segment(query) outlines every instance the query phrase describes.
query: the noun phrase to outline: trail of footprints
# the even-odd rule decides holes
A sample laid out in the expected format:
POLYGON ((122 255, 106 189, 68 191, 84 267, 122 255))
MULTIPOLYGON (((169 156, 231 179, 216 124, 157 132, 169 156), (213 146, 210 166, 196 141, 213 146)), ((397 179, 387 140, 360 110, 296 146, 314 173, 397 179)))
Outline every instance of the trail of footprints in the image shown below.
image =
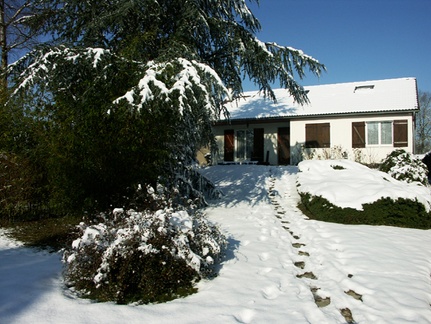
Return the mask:
MULTIPOLYGON (((281 222, 283 227, 295 240, 299 240, 300 236, 296 235, 289 227, 289 222, 282 217, 287 213, 284 209, 279 203, 276 198, 277 193, 274 188, 275 178, 272 177, 268 192, 269 198, 276 211, 276 216, 281 222)), ((329 297, 323 298, 318 294, 319 288, 315 286, 310 286, 310 290, 313 295, 316 305, 320 308, 328 306, 331 302, 331 298, 329 297)), ((340 313, 345 319, 347 323, 352 324, 356 323, 353 318, 351 311, 347 308, 343 308, 345 309, 340 309, 340 313)), ((307 245, 299 242, 295 242, 291 244, 294 248, 298 250, 298 256, 310 257, 309 253, 300 249, 307 245)), ((310 270, 296 276, 298 278, 305 278, 318 281, 318 278, 310 270)), ((358 294, 352 290, 344 292, 348 295, 358 300, 362 301, 362 295, 358 294)), ((298 268, 303 269, 305 268, 306 262, 304 261, 298 261, 293 264, 298 268)), ((349 278, 354 277, 350 273, 348 276, 349 278)))

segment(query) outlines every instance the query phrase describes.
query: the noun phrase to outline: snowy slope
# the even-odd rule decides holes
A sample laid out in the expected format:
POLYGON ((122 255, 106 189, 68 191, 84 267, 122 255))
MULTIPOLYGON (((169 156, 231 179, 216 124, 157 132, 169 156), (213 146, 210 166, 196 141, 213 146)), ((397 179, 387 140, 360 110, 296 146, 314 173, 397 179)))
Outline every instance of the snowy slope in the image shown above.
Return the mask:
POLYGON ((431 315, 431 231, 387 227, 353 226, 325 223, 306 219, 296 207, 299 198, 296 189, 297 167, 238 166, 215 166, 203 171, 226 195, 206 210, 209 218, 218 223, 229 237, 230 247, 218 277, 198 284, 199 292, 189 297, 158 305, 120 306, 109 303, 94 303, 73 298, 62 290, 60 255, 33 251, 10 241, 0 231, 0 323, 239 323, 345 323, 350 314, 357 323, 430 323, 431 315), (316 304, 315 299, 322 300, 321 307, 316 304))
POLYGON ((354 208, 358 210, 362 210, 362 204, 371 203, 386 197, 393 199, 402 198, 412 200, 416 199, 423 204, 426 210, 430 211, 431 201, 430 189, 415 182, 411 183, 396 180, 386 173, 371 169, 361 164, 348 160, 308 160, 300 162, 299 166, 300 173, 298 181, 301 185, 298 189, 300 192, 309 193, 315 196, 321 196, 333 204, 342 208, 354 208))

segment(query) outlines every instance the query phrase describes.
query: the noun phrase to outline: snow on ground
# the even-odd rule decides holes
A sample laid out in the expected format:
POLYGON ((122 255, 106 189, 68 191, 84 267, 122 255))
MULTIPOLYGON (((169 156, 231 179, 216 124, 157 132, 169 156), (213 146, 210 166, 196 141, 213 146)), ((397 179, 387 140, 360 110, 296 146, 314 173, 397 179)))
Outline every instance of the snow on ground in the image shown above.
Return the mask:
POLYGON ((210 167, 204 170, 205 175, 214 180, 225 195, 221 200, 212 204, 207 210, 208 217, 217 223, 229 237, 230 246, 218 277, 198 284, 199 293, 164 304, 148 305, 118 305, 77 299, 64 292, 62 287, 60 255, 34 251, 9 240, 0 231, 0 323, 173 323, 292 323, 345 323, 351 315, 356 323, 431 323, 431 231, 379 226, 358 226, 327 223, 306 219, 296 207, 299 197, 296 191, 297 168, 235 165, 210 167))
POLYGON ((299 189, 302 192, 308 192, 315 196, 321 196, 337 206, 344 208, 348 207, 362 210, 362 204, 375 202, 382 197, 388 197, 395 200, 400 197, 412 200, 416 199, 423 204, 426 210, 430 211, 431 200, 430 189, 415 182, 411 183, 396 180, 386 173, 371 169, 361 164, 348 160, 308 160, 302 161, 299 165, 300 174, 298 180, 301 185, 299 189))

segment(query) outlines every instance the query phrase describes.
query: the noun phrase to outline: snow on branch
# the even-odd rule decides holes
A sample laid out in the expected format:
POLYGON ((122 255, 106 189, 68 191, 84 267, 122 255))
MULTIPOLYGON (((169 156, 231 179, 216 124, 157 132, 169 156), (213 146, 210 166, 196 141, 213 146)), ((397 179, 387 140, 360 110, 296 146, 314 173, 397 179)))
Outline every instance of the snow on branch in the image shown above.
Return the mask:
POLYGON ((311 72, 315 74, 316 76, 320 76, 322 71, 325 71, 326 69, 319 61, 311 56, 307 55, 301 50, 296 49, 292 47, 278 45, 277 43, 273 42, 266 42, 265 45, 269 52, 274 54, 277 53, 281 53, 285 57, 285 61, 290 63, 293 61, 294 66, 296 71, 301 79, 305 75, 303 67, 308 66, 311 72))
POLYGON ((309 103, 306 93, 301 85, 296 82, 295 74, 302 80, 307 69, 315 75, 320 76, 321 72, 326 70, 325 66, 311 56, 305 54, 301 51, 291 47, 281 46, 273 42, 261 42, 258 38, 254 37, 248 47, 252 49, 251 53, 247 54, 246 60, 244 60, 245 70, 256 84, 260 86, 260 90, 267 96, 276 101, 275 95, 270 85, 278 81, 281 87, 287 89, 297 102, 303 104, 309 103))
POLYGON ((19 92, 31 88, 37 84, 48 85, 53 82, 58 82, 59 80, 51 78, 54 73, 67 73, 64 69, 65 65, 69 63, 76 64, 78 60, 91 65, 95 70, 99 66, 103 56, 112 55, 109 50, 97 48, 73 49, 63 46, 54 47, 47 50, 43 49, 34 50, 13 64, 9 65, 9 71, 12 72, 16 69, 19 70, 20 66, 24 66, 24 68, 18 77, 19 82, 18 82, 15 90, 12 95, 15 95, 19 92))
POLYGON ((203 97, 205 107, 210 110, 214 110, 214 96, 228 96, 228 91, 222 81, 216 72, 208 65, 182 58, 178 58, 169 62, 160 62, 151 61, 146 64, 146 70, 138 85, 114 101, 115 105, 125 100, 139 111, 147 102, 157 98, 166 101, 178 102, 178 109, 181 115, 188 105, 188 101, 192 98, 203 97))

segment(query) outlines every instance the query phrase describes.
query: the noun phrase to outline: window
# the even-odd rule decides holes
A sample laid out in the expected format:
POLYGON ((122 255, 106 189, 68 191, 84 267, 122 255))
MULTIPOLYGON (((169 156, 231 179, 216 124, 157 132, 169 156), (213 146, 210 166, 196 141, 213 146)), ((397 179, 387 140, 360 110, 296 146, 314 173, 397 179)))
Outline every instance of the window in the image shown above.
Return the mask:
POLYGON ((384 145, 388 145, 392 144, 392 122, 382 122, 381 124, 380 122, 381 130, 381 144, 384 145))
POLYGON ((369 122, 371 123, 367 123, 367 143, 370 145, 375 145, 379 144, 379 137, 378 132, 379 134, 379 123, 375 122, 369 122))
POLYGON ((408 120, 394 120, 396 121, 366 122, 352 122, 352 148, 364 148, 366 143, 369 145, 393 145, 395 147, 408 147, 408 120), (365 134, 367 135, 365 143, 365 134))
POLYGON ((238 130, 236 134, 237 138, 237 150, 236 155, 237 159, 242 160, 251 160, 252 156, 254 139, 254 134, 253 130, 238 130))
POLYGON ((320 124, 306 124, 306 141, 305 146, 308 148, 330 148, 330 123, 322 123, 320 124))
POLYGON ((364 85, 360 86, 356 86, 354 90, 354 93, 365 91, 373 90, 374 89, 374 85, 364 85))
POLYGON ((393 141, 392 132, 392 121, 383 121, 381 122, 369 122, 365 125, 367 125, 367 145, 391 145, 393 141))

